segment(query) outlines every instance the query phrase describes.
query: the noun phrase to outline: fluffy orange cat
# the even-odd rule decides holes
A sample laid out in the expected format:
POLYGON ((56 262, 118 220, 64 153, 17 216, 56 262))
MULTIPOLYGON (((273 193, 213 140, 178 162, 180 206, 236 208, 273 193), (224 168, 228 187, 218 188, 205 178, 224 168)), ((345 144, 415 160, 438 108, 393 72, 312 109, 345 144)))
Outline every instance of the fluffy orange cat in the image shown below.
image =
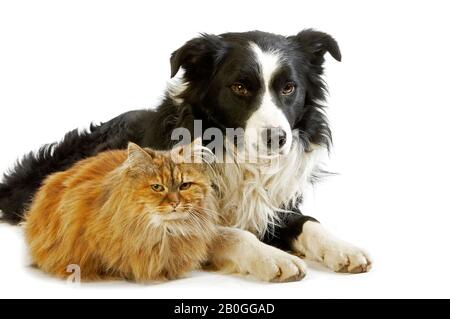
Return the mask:
MULTIPOLYGON (((70 275, 67 270, 68 265, 75 264, 81 268, 81 280, 87 281, 111 278, 122 278, 142 282, 177 278, 188 271, 198 267, 208 258, 208 249, 216 234, 217 218, 213 192, 205 164, 174 161, 172 156, 174 152, 166 152, 143 149, 131 142, 127 151, 110 151, 82 161, 66 171, 53 174, 42 185, 26 215, 25 228, 26 237, 34 264, 45 272, 64 278, 70 275)), ((182 155, 186 147, 175 149, 175 154, 182 155)))

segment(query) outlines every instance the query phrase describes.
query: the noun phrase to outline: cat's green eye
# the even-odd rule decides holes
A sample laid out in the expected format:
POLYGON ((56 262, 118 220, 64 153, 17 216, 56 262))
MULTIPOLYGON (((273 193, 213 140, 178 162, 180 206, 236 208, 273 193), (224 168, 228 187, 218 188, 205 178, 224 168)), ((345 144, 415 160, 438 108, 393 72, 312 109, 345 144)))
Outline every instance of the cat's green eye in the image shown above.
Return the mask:
POLYGON ((160 192, 164 191, 164 186, 163 186, 159 184, 152 184, 151 186, 152 190, 154 190, 156 192, 160 192))
POLYGON ((189 182, 187 182, 182 184, 181 184, 179 188, 181 190, 186 190, 193 184, 189 182))

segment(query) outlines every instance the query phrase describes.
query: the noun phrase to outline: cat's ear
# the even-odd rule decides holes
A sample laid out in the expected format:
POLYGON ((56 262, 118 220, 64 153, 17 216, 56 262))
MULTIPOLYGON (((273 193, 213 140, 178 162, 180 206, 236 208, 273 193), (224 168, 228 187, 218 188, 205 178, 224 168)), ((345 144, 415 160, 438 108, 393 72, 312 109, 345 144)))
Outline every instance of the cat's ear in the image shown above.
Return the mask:
POLYGON ((171 151, 171 157, 174 162, 179 163, 199 163, 203 162, 202 153, 205 149, 203 146, 201 137, 199 137, 189 144, 185 145, 181 145, 174 147, 171 151))
POLYGON ((145 166, 149 164, 152 160, 154 156, 154 154, 152 150, 142 148, 136 144, 131 142, 129 142, 128 147, 128 163, 131 168, 135 167, 136 168, 145 166))
POLYGON ((203 149, 203 144, 202 137, 200 136, 196 138, 188 145, 188 148, 189 150, 198 151, 203 149))

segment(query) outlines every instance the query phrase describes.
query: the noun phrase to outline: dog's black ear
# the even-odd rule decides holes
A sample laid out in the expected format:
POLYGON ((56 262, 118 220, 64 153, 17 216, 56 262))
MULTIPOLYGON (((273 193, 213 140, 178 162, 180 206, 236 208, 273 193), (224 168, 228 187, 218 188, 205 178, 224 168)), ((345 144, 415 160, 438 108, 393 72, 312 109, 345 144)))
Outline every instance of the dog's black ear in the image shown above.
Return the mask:
POLYGON ((295 44, 299 46, 300 49, 308 55, 312 63, 317 65, 321 65, 324 61, 324 56, 326 52, 329 52, 332 57, 338 61, 341 61, 341 53, 338 44, 335 39, 331 36, 325 33, 311 29, 306 29, 297 34, 296 36, 292 36, 287 39, 293 40, 295 44))
POLYGON ((201 77, 208 73, 212 72, 225 52, 225 47, 222 39, 218 36, 206 34, 203 34, 199 37, 191 40, 174 52, 173 52, 170 60, 171 66, 171 77, 174 77, 177 73, 180 67, 183 67, 185 71, 185 77, 189 80, 201 77))

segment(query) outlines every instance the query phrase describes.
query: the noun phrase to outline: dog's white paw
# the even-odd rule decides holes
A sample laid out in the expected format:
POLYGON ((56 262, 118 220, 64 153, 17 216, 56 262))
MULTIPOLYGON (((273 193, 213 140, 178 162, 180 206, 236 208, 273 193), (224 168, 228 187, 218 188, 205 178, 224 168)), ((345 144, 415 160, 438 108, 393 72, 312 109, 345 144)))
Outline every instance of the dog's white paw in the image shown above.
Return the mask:
POLYGON ((323 264, 329 268, 337 272, 352 273, 363 273, 369 271, 371 267, 372 262, 370 258, 366 252, 356 247, 343 242, 335 242, 325 248, 321 257, 323 264))
POLYGON ((279 249, 261 242, 255 235, 247 231, 229 227, 220 227, 220 232, 219 239, 213 247, 209 262, 212 269, 219 270, 229 273, 237 273, 245 275, 250 275, 260 280, 268 282, 284 282, 301 280, 305 275, 306 271, 306 267, 303 261, 296 256, 287 253, 279 249))
POLYGON ((296 256, 287 253, 271 246, 261 243, 261 246, 257 250, 252 253, 245 266, 245 269, 248 273, 261 280, 271 282, 285 282, 302 280, 306 273, 306 266, 302 260, 296 256))
POLYGON ((309 259, 319 261, 327 267, 337 272, 361 273, 369 271, 372 264, 372 260, 366 252, 333 236, 322 227, 319 223, 313 222, 308 222, 304 224, 302 233, 294 244, 296 250, 309 259))

